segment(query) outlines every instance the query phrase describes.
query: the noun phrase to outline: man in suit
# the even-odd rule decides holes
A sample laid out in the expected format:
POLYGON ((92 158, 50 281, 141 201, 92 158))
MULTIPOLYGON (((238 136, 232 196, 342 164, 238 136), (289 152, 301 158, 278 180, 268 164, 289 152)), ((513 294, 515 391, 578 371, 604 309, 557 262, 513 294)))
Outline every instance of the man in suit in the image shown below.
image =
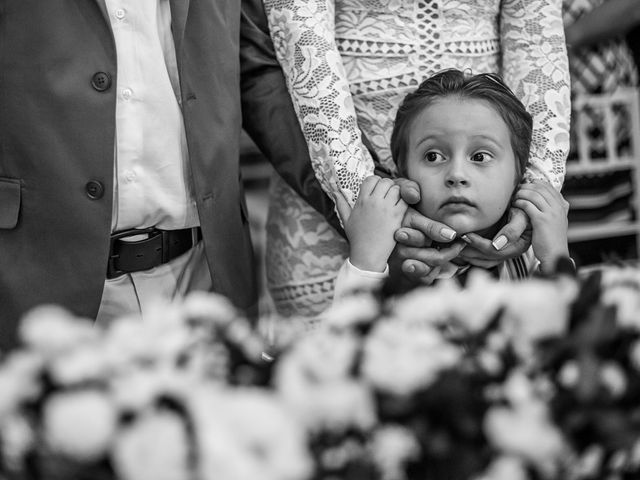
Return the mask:
POLYGON ((268 33, 261 0, 0 0, 0 271, 0 350, 15 347, 18 319, 31 308, 42 303, 57 303, 84 317, 108 319, 129 311, 142 312, 154 296, 179 297, 194 289, 213 290, 229 297, 238 308, 255 312, 257 297, 251 244, 239 170, 239 140, 242 125, 288 183, 323 212, 334 210, 313 176, 307 152, 268 33))

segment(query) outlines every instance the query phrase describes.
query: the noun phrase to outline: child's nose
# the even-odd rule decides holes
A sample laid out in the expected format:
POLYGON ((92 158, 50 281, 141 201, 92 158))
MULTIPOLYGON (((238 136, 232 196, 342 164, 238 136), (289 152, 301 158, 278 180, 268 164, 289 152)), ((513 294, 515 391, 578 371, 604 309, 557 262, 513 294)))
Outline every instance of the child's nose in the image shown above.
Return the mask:
POLYGON ((447 186, 453 187, 456 186, 467 186, 469 182, 465 179, 461 178, 448 178, 446 182, 447 186))
POLYGON ((450 165, 445 178, 446 185, 450 187, 459 186, 467 186, 469 182, 468 176, 465 170, 463 162, 459 162, 453 161, 450 165))

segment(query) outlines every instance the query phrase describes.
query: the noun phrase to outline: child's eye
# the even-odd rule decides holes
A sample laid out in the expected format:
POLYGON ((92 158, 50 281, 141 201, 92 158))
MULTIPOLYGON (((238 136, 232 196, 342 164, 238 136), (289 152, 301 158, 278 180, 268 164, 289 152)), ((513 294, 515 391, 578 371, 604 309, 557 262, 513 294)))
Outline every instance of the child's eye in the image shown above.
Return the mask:
POLYGON ((485 152, 476 152, 478 153, 474 153, 471 157, 471 161, 479 163, 488 162, 491 158, 489 154, 485 152))
POLYGON ((433 151, 430 151, 426 153, 424 157, 427 162, 431 162, 431 163, 444 161, 444 159, 443 155, 437 152, 433 151))

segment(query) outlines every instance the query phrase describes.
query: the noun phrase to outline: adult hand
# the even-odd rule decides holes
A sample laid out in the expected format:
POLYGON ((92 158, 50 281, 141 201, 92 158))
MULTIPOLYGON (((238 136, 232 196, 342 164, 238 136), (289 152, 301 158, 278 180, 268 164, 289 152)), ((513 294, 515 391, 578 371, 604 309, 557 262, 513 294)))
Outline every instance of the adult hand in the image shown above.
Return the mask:
MULTIPOLYGON (((408 246, 419 247, 429 246, 431 241, 446 242, 452 241, 456 237, 456 232, 444 224, 428 219, 412 208, 409 208, 403 221, 403 228, 397 231, 396 241, 408 246)), ((393 180, 400 188, 400 195, 403 201, 409 205, 414 205, 420 201, 420 192, 419 185, 414 181, 404 178, 397 178, 393 180)))
POLYGON ((526 214, 518 208, 512 207, 510 211, 509 222, 490 240, 473 233, 466 234, 462 238, 469 246, 460 254, 460 259, 475 266, 482 268, 490 268, 508 259, 516 257, 524 253, 531 246, 532 232, 526 214))
POLYGON ((454 268, 449 264, 467 245, 463 242, 455 242, 450 245, 438 248, 432 247, 433 241, 444 243, 451 242, 456 237, 456 232, 444 224, 432 220, 422 215, 413 208, 409 208, 403 220, 402 228, 398 229, 394 236, 398 244, 394 253, 401 262, 402 272, 413 281, 429 284, 433 282, 443 268, 454 268))
POLYGON ((409 205, 414 205, 420 201, 420 192, 419 185, 414 181, 404 178, 395 178, 394 183, 400 187, 400 195, 403 201, 409 205))
MULTIPOLYGON (((466 246, 462 243, 453 244, 449 247, 437 249, 430 246, 435 241, 444 243, 450 242, 455 238, 456 232, 444 224, 432 220, 425 217, 412 208, 408 208, 403 221, 403 227, 397 231, 394 237, 398 243, 393 256, 395 260, 400 262, 402 272, 411 280, 429 284, 433 282, 443 268, 453 268, 449 263, 466 246)), ((395 182, 400 188, 400 196, 408 205, 414 205, 420 201, 420 192, 419 185, 414 181, 404 178, 396 178, 395 182)))
POLYGON ((398 244, 394 253, 401 262, 401 270, 410 280, 429 285, 436 279, 443 270, 449 271, 458 267, 450 262, 459 256, 461 251, 467 246, 464 242, 454 242, 450 245, 439 249, 432 247, 409 247, 398 244))

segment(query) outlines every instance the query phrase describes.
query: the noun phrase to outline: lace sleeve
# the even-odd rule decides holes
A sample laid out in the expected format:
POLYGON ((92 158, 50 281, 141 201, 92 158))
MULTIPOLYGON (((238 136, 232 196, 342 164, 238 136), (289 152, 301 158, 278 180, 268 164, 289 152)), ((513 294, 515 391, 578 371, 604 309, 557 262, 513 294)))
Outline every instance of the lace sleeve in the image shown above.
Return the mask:
POLYGON ((324 190, 332 197, 341 189, 352 205, 356 201, 361 181, 374 172, 373 161, 368 151, 363 145, 345 71, 335 42, 334 5, 332 0, 263 0, 277 57, 283 69, 292 101, 308 146, 313 169, 324 190))
POLYGON ((533 135, 529 166, 525 174, 526 178, 547 178, 559 191, 564 181, 566 159, 569 150, 570 94, 569 72, 562 16, 562 0, 507 0, 503 2, 501 15, 502 69, 505 80, 523 102, 533 117, 533 135))

